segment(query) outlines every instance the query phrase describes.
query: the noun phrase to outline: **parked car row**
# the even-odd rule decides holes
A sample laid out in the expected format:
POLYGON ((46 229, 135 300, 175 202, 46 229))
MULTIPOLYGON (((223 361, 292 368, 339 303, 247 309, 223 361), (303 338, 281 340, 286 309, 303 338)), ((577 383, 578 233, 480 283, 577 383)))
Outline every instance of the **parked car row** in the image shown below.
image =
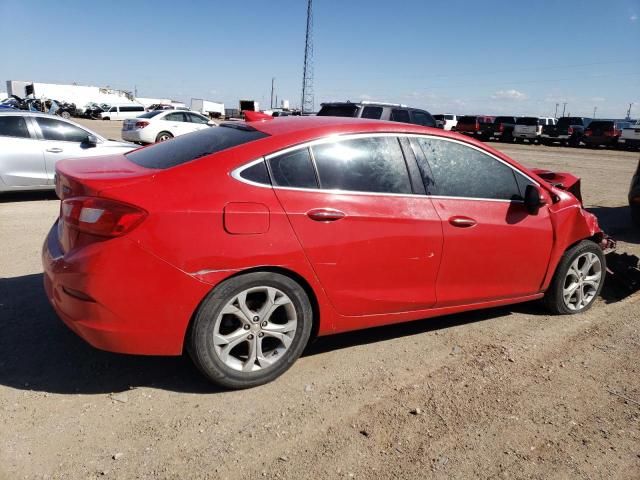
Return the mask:
POLYGON ((526 141, 530 143, 549 145, 556 144, 567 146, 577 147, 583 144, 589 147, 595 147, 602 146, 624 148, 640 148, 640 121, 635 124, 628 120, 595 120, 584 117, 564 117, 557 119, 550 117, 530 117, 471 115, 459 116, 451 114, 440 114, 434 116, 437 127, 446 130, 453 130, 476 138, 485 141, 492 140, 522 143, 526 141))

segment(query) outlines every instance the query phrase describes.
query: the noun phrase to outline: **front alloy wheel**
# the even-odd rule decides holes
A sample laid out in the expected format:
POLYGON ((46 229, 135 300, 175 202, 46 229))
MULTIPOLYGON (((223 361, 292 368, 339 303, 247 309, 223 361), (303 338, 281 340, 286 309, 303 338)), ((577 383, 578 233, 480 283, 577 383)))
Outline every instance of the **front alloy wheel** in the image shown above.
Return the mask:
POLYGON ((313 319, 313 312, 307 293, 299 284, 289 277, 274 272, 254 272, 229 279, 218 286, 206 297, 199 308, 189 331, 187 348, 197 367, 213 382, 228 388, 248 388, 269 382, 285 372, 301 354, 310 336, 313 319))
POLYGON ((568 270, 565 279, 563 289, 563 300, 568 309, 574 311, 578 311, 583 309, 592 302, 599 290, 602 278, 602 265, 598 256, 591 252, 586 252, 575 259, 568 270))
POLYGON ((592 306, 603 287, 606 271, 606 262, 602 251, 597 244, 589 240, 583 240, 566 251, 559 263, 551 283, 544 297, 544 301, 549 310, 557 314, 573 314, 583 312, 592 306))

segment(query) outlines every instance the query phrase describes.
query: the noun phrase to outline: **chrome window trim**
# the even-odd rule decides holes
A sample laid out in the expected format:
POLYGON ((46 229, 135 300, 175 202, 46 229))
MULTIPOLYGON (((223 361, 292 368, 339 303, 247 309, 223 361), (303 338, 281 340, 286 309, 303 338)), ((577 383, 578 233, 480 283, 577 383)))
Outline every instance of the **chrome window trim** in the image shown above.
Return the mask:
POLYGON ((515 200, 437 195, 409 194, 356 191, 333 189, 286 187, 269 184, 262 184, 245 179, 241 177, 241 172, 262 161, 265 162, 274 157, 301 149, 339 140, 346 140, 372 137, 425 138, 448 141, 474 149, 488 156, 512 169, 515 173, 523 176, 536 186, 540 187, 539 183, 528 175, 491 153, 481 148, 463 141, 432 134, 400 133, 387 132, 374 132, 376 133, 336 134, 306 142, 274 152, 242 165, 229 172, 234 179, 247 184, 264 188, 270 188, 278 190, 287 190, 336 194, 387 196, 400 197, 410 197, 438 199, 453 199, 483 201, 511 203, 523 203, 523 200, 515 200))

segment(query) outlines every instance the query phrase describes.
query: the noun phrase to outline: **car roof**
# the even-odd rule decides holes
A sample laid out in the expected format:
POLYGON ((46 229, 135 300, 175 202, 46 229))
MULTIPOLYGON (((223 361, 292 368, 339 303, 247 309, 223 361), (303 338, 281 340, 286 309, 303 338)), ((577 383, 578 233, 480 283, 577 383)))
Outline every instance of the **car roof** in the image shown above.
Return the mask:
MULTIPOLYGON (((246 125, 272 136, 278 136, 281 144, 285 146, 292 146, 296 144, 314 140, 318 138, 333 135, 339 135, 365 133, 428 134, 459 139, 461 138, 458 134, 445 132, 441 129, 406 123, 347 117, 301 116, 285 116, 261 121, 251 122, 246 125)), ((232 125, 238 122, 228 122, 232 125)))

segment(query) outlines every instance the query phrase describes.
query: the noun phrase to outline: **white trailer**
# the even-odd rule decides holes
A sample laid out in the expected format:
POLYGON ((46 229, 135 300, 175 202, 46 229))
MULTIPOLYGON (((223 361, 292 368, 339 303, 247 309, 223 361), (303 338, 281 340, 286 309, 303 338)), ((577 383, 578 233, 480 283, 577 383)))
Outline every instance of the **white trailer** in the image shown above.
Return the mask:
POLYGON ((201 99, 191 98, 191 110, 198 112, 204 115, 212 117, 223 116, 225 115, 225 109, 223 103, 214 102, 201 99))

